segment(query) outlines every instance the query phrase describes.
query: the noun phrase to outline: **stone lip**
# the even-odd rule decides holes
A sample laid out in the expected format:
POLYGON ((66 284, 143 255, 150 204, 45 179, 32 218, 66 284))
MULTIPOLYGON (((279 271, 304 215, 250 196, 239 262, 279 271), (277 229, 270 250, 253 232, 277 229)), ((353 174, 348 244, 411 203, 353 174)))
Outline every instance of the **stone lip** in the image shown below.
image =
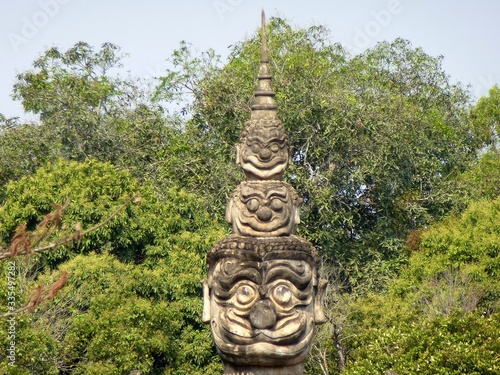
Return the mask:
POLYGON ((303 238, 295 235, 279 237, 245 237, 236 235, 232 235, 223 239, 214 245, 207 255, 207 263, 211 265, 221 258, 235 255, 240 259, 244 259, 256 261, 262 261, 276 259, 303 260, 316 264, 319 256, 316 250, 312 244, 303 238))
POLYGON ((224 375, 304 375, 304 365, 302 364, 293 365, 289 366, 264 367, 248 366, 235 366, 231 364, 225 364, 224 371, 224 375))
POLYGON ((250 344, 239 344, 225 341, 227 340, 220 336, 218 331, 212 328, 212 334, 219 354, 225 363, 231 363, 239 365, 267 366, 288 365, 304 363, 310 352, 312 345, 312 340, 314 333, 314 321, 312 316, 306 319, 305 326, 301 329, 299 339, 293 344, 282 345, 275 343, 260 341, 250 344))

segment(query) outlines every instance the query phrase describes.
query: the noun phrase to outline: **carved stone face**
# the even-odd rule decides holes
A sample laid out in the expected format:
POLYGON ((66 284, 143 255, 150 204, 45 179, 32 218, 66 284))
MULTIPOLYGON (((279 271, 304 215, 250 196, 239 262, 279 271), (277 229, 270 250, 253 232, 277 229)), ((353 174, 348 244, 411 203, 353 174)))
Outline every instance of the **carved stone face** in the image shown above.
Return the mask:
POLYGON ((304 260, 295 260, 277 259, 258 261, 241 259, 237 256, 228 256, 217 261, 210 271, 208 281, 204 283, 204 321, 210 322, 212 335, 222 359, 226 362, 248 365, 292 365, 305 362, 311 347, 315 324, 323 323, 322 300, 324 282, 318 282, 314 265, 304 260))
POLYGON ((237 235, 246 236, 264 237, 273 236, 290 235, 294 233, 297 225, 300 223, 299 212, 299 207, 300 202, 292 186, 282 181, 247 181, 241 183, 228 203, 226 213, 226 219, 233 227, 233 233, 237 235))
POLYGON ((280 126, 275 128, 256 128, 250 129, 245 137, 237 147, 237 162, 242 168, 248 179, 263 179, 267 180, 276 179, 280 179, 289 162, 289 150, 287 137, 280 126))

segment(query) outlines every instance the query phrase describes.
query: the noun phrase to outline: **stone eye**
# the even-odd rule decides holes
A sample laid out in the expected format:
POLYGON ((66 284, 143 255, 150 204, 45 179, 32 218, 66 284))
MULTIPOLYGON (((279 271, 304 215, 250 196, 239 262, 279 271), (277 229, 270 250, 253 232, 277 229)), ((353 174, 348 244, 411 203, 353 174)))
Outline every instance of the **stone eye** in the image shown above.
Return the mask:
POLYGON ((278 212, 282 210, 284 205, 284 204, 280 199, 274 198, 276 199, 272 199, 269 206, 273 211, 278 212))
POLYGON ((257 211, 260 206, 260 204, 258 200, 254 198, 251 198, 246 204, 247 208, 250 212, 254 212, 257 211))
POLYGON ((247 285, 242 285, 237 289, 236 296, 238 302, 244 305, 248 304, 254 300, 256 296, 256 291, 251 287, 247 285))
POLYGON ((269 149, 274 153, 278 152, 280 149, 280 147, 278 143, 274 142, 269 145, 269 149))
POLYGON ((274 289, 273 294, 274 299, 277 303, 281 305, 285 305, 289 302, 290 302, 292 297, 292 293, 289 288, 283 285, 279 285, 274 289))
POLYGON ((257 143, 252 143, 250 146, 251 151, 254 153, 259 153, 259 152, 261 149, 260 145, 257 143))

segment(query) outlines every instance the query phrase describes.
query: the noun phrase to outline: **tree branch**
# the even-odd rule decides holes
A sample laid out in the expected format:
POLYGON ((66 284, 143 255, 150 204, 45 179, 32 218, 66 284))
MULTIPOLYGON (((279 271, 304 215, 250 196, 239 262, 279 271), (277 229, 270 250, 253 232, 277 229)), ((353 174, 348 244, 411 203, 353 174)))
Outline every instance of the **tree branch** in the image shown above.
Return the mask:
MULTIPOLYGON (((77 222, 77 230, 65 238, 59 241, 53 242, 47 245, 31 249, 28 242, 24 242, 18 251, 8 251, 4 248, 0 248, 0 260, 8 258, 12 258, 18 255, 27 255, 47 251, 68 243, 76 241, 80 241, 82 237, 102 227, 108 223, 124 209, 130 202, 139 200, 138 192, 131 197, 109 216, 103 221, 83 231, 78 227, 82 225, 77 222)), ((30 241, 27 238, 26 233, 21 231, 13 239, 13 246, 17 236, 19 240, 26 241, 30 241)), ((56 212, 60 214, 69 204, 69 199, 64 206, 58 208, 56 212)), ((42 223, 51 221, 46 219, 54 213, 47 215, 47 216, 42 223)), ((47 234, 45 232, 41 239, 47 234)))

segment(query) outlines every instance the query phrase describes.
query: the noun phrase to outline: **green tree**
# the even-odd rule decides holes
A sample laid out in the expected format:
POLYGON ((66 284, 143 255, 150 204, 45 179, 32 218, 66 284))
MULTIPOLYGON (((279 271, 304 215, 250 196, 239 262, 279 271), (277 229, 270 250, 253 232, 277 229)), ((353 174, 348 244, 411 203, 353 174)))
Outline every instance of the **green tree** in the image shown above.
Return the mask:
MULTIPOLYGON (((159 200, 149 185, 140 185, 129 172, 116 170, 112 165, 90 160, 83 163, 60 160, 37 171, 34 175, 9 184, 6 203, 0 210, 0 232, 2 247, 6 247, 19 223, 32 229, 51 210, 54 203, 61 203, 71 196, 71 202, 61 217, 60 231, 43 240, 48 243, 77 227, 87 228, 100 222, 137 192, 140 198, 120 212, 107 224, 70 244, 49 251, 15 259, 18 285, 18 303, 28 300, 32 290, 48 290, 64 273, 68 275, 64 286, 53 299, 45 300, 31 312, 17 316, 17 368, 20 374, 70 373, 75 374, 126 374, 135 369, 147 374, 219 374, 221 369, 213 349, 208 328, 201 321, 202 302, 200 281, 205 275, 205 252, 218 240, 227 234, 226 229, 208 213, 207 202, 179 188, 172 188, 163 193, 165 200, 159 200)), ((1 278, 0 291, 2 301, 7 295, 8 287, 6 278, 1 278)), ((2 340, 6 345, 8 327, 3 320, 1 327, 2 340)), ((2 369, 9 371, 4 351, 0 356, 2 369)), ((2 270, 7 270, 9 260, 2 260, 2 270)))
POLYGON ((498 138, 500 122, 500 89, 496 84, 488 91, 488 96, 484 96, 479 99, 472 111, 472 117, 477 126, 483 129, 484 135, 483 135, 489 142, 493 150, 497 152, 498 146, 498 138))
POLYGON ((424 374, 498 374, 500 370, 500 287, 498 283, 498 275, 500 271, 500 235, 497 224, 500 211, 500 198, 473 202, 461 215, 450 216, 420 234, 420 243, 410 258, 408 266, 403 269, 400 277, 392 281, 387 294, 372 294, 351 303, 349 321, 345 334, 350 360, 344 374, 385 374, 390 369, 399 374, 418 372, 424 374))
POLYGON ((109 43, 103 45, 101 51, 95 52, 87 43, 80 42, 63 54, 55 47, 48 50, 38 59, 34 63, 34 70, 28 71, 18 75, 18 81, 14 86, 14 99, 20 99, 26 111, 39 115, 41 120, 46 126, 52 136, 54 145, 61 146, 63 155, 76 159, 81 159, 106 151, 109 141, 106 136, 105 129, 99 126, 105 114, 112 109, 114 100, 118 99, 119 93, 119 82, 110 78, 105 74, 112 68, 118 65, 121 58, 118 54, 119 48, 109 43))
MULTIPOLYGON (((28 230, 33 230, 53 208, 55 204, 63 204, 69 198, 72 202, 64 215, 61 231, 73 231, 77 223, 86 228, 101 221, 141 188, 128 171, 117 172, 112 165, 89 160, 85 163, 68 162, 61 159, 54 163, 50 163, 40 169, 31 177, 25 177, 8 185, 6 202, 0 209, 0 239, 5 244, 14 236, 16 228, 19 224, 25 224, 28 230)), ((122 214, 124 220, 118 220, 81 240, 78 244, 59 248, 40 257, 48 268, 54 268, 62 261, 66 260, 75 252, 95 251, 97 239, 106 236, 114 241, 105 241, 107 249, 124 261, 132 261, 141 255, 138 251, 143 237, 147 237, 150 233, 136 230, 137 226, 133 220, 140 220, 140 214, 136 211, 122 214)))
MULTIPOLYGON (((271 67, 275 80, 275 88, 279 114, 294 147, 293 162, 287 176, 304 198, 301 233, 315 242, 325 256, 345 269, 352 285, 364 285, 369 288, 378 288, 406 258, 403 245, 408 231, 429 223, 449 211, 454 203, 452 194, 442 188, 442 182, 468 168, 485 141, 480 125, 477 130, 469 121, 468 110, 470 102, 467 91, 460 86, 451 84, 441 66, 441 58, 434 58, 411 46, 408 41, 398 39, 391 43, 382 43, 360 55, 352 57, 339 45, 330 43, 326 28, 294 29, 281 19, 271 19, 268 32, 271 67)), ((215 58, 192 56, 185 45, 173 55, 174 68, 163 77, 156 98, 170 100, 187 86, 194 100, 184 105, 189 116, 185 129, 199 137, 201 151, 194 156, 186 156, 193 166, 187 178, 201 181, 202 187, 216 194, 220 211, 224 205, 221 192, 229 191, 239 177, 237 168, 207 168, 207 164, 196 160, 199 155, 216 156, 221 163, 231 163, 239 132, 248 116, 259 65, 260 37, 256 35, 234 46, 226 65, 219 68, 215 58)))
MULTIPOLYGON (((175 141, 169 142, 160 152, 158 180, 161 184, 168 186, 172 181, 183 186, 190 191, 200 192, 211 197, 212 201, 212 211, 221 216, 226 204, 226 197, 230 195, 233 188, 244 178, 235 163, 235 147, 236 142, 235 131, 238 127, 237 123, 231 121, 229 127, 220 126, 209 123, 204 126, 199 126, 199 122, 205 121, 202 113, 198 113, 193 106, 193 102, 203 101, 202 94, 206 87, 201 83, 209 79, 218 79, 221 62, 220 58, 211 50, 205 53, 194 54, 191 45, 185 42, 181 42, 179 49, 175 50, 168 60, 173 68, 160 78, 154 94, 156 104, 178 107, 182 115, 182 121, 175 136, 175 141)), ((222 96, 229 100, 237 98, 223 86, 219 86, 222 96)), ((219 109, 218 102, 207 103, 215 112, 219 109)), ((232 89, 244 91, 245 87, 232 86, 232 82, 228 82, 232 89)))
POLYGON ((6 192, 6 184, 10 181, 32 173, 34 172, 49 160, 51 160, 51 146, 38 126, 31 124, 19 124, 18 120, 8 119, 2 118, 0 114, 0 204, 4 201, 6 192))
POLYGON ((471 202, 481 200, 493 200, 500 195, 500 154, 493 149, 482 154, 472 168, 466 171, 450 182, 451 187, 450 190, 458 190, 464 193, 456 197, 456 208, 455 212, 459 212, 468 206, 471 202))
POLYGON ((500 368, 500 360, 498 356, 500 323, 498 314, 491 317, 482 317, 477 314, 460 314, 456 313, 449 316, 436 317, 432 320, 422 320, 393 322, 393 326, 374 327, 366 332, 363 336, 353 361, 343 374, 348 375, 375 374, 379 375, 416 373, 434 375, 464 375, 468 374, 487 375, 499 374, 500 368))
MULTIPOLYGON (((38 115, 39 119, 34 125, 11 126, 2 133, 0 142, 8 143, 15 150, 5 149, 7 167, 5 176, 0 182, 7 183, 6 178, 23 176, 15 165, 19 159, 17 150, 29 149, 35 139, 35 148, 28 153, 38 160, 54 160, 58 157, 80 161, 90 158, 112 163, 119 168, 129 169, 136 177, 147 178, 156 175, 157 152, 168 143, 178 121, 174 116, 166 117, 163 109, 156 105, 152 105, 149 99, 150 94, 147 82, 129 77, 123 78, 120 74, 124 55, 116 45, 105 43, 97 50, 82 41, 63 53, 56 46, 46 51, 33 64, 33 68, 18 75, 13 94, 14 98, 20 100, 27 112, 38 115), (30 137, 31 133, 36 133, 36 137, 30 137)), ((26 169, 31 171, 40 165, 25 158, 20 165, 32 163, 26 169)))

